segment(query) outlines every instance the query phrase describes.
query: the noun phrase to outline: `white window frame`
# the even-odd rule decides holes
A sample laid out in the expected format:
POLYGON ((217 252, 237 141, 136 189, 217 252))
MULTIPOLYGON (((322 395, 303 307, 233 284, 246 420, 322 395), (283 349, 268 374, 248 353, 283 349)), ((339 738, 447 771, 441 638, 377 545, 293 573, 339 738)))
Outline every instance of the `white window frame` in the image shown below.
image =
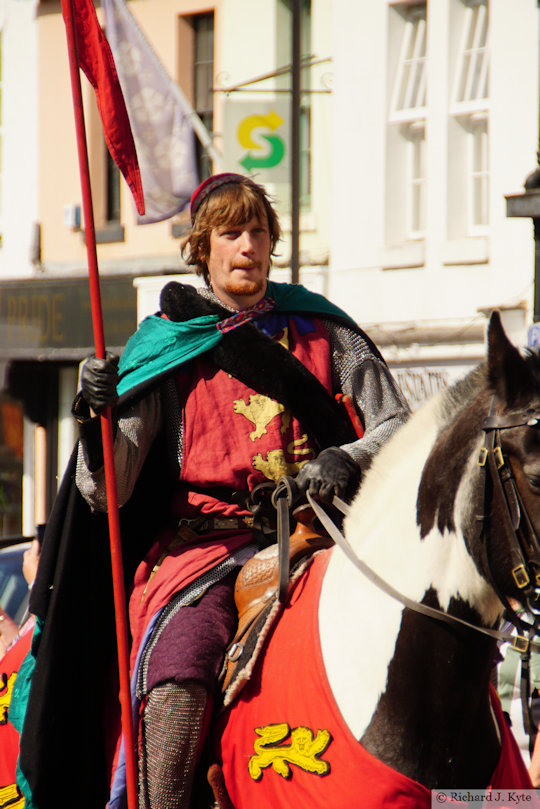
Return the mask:
POLYGON ((390 107, 390 122, 412 121, 426 116, 426 39, 427 35, 426 22, 426 4, 420 4, 407 8, 396 77, 394 84, 390 107))
POLYGON ((465 22, 463 27, 461 44, 453 94, 453 107, 452 111, 454 115, 465 115, 486 109, 489 98, 489 13, 488 0, 469 0, 465 5, 465 22))
POLYGON ((470 117, 470 130, 468 134, 468 172, 469 190, 468 197, 470 202, 468 207, 469 231, 471 235, 485 235, 488 229, 489 221, 489 185, 490 181, 489 158, 488 115, 480 113, 470 117), (477 201, 479 201, 479 215, 477 215, 477 201), (480 148, 476 149, 479 143, 480 148))
POLYGON ((489 193, 490 179, 489 156, 489 14, 489 0, 460 0, 464 7, 463 27, 454 83, 451 112, 461 125, 464 135, 467 140, 466 185, 467 224, 469 236, 484 236, 488 233, 489 217, 489 193), (478 152, 478 136, 481 140, 478 152))
POLYGON ((426 179, 425 162, 426 142, 424 121, 419 121, 406 127, 405 136, 407 139, 407 237, 412 240, 425 239, 426 217, 426 179))

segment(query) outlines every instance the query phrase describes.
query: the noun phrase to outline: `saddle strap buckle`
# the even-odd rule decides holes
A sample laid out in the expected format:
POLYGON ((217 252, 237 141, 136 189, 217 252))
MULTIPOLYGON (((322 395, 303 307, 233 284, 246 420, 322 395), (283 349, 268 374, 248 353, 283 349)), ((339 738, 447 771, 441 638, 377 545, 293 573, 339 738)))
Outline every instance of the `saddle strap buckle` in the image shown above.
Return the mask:
POLYGON ((516 584, 519 589, 524 589, 530 582, 530 578, 524 565, 520 564, 512 570, 513 577, 516 584))
POLYGON ((522 654, 526 654, 529 650, 530 640, 524 636, 516 635, 512 640, 512 644, 513 648, 517 651, 522 654))

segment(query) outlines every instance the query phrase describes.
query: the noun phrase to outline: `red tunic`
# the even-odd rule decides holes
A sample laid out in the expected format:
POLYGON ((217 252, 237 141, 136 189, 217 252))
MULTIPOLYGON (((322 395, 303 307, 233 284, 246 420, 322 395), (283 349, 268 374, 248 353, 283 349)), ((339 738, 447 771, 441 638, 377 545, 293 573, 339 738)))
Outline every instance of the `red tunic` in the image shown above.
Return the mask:
MULTIPOLYGON (((182 517, 198 516, 202 513, 223 516, 250 516, 250 512, 238 505, 224 502, 210 492, 214 487, 223 487, 235 491, 246 491, 267 480, 277 481, 282 475, 297 474, 300 465, 316 455, 310 438, 296 419, 278 403, 248 387, 201 357, 190 371, 178 376, 180 399, 184 404, 182 415, 183 430, 181 483, 173 504, 173 513, 182 517), (209 493, 194 490, 190 487, 208 489, 209 493)), ((220 530, 172 548, 176 531, 169 529, 162 532, 137 570, 130 602, 130 618, 133 641, 132 664, 147 623, 157 610, 167 604, 173 595, 229 556, 235 550, 251 541, 250 530, 220 530), (153 568, 161 560, 157 571, 153 568)), ((313 319, 314 330, 301 335, 291 318, 283 340, 291 352, 331 391, 331 370, 329 337, 320 320, 313 319)))
MULTIPOLYGON (((361 805, 363 809, 431 809, 431 792, 423 785, 396 771, 374 757, 355 739, 339 711, 325 673, 318 631, 318 607, 321 584, 330 553, 326 553, 316 558, 293 592, 291 600, 273 633, 271 642, 265 652, 264 661, 224 720, 219 745, 225 782, 235 809, 276 809, 280 807, 305 806, 311 809, 348 809, 361 805)), ((502 747, 500 759, 492 779, 492 788, 531 789, 531 783, 517 745, 506 724, 498 700, 493 691, 493 705, 501 733, 502 747)))
MULTIPOLYGON (((301 465, 316 456, 312 439, 292 414, 277 402, 259 393, 202 358, 196 360, 194 373, 179 376, 181 402, 185 401, 183 416, 183 439, 181 480, 185 485, 181 487, 175 505, 175 512, 183 516, 190 512, 217 513, 226 516, 250 513, 234 504, 224 503, 210 493, 190 490, 190 486, 206 488, 224 486, 239 491, 252 490, 256 485, 269 480, 276 481, 284 475, 295 475, 301 465)), ((331 365, 328 333, 320 321, 313 320, 314 331, 300 335, 294 322, 291 318, 282 340, 294 356, 331 392, 331 365)))

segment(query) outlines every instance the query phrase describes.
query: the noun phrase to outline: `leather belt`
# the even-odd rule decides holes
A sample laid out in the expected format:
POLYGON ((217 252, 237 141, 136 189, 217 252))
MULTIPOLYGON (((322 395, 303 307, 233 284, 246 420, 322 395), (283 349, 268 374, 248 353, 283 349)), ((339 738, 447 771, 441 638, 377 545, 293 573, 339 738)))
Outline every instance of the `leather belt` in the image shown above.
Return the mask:
POLYGON ((199 517, 191 519, 182 518, 178 521, 177 528, 177 535, 185 539, 190 539, 196 536, 216 530, 232 530, 236 528, 244 529, 253 527, 254 518, 250 516, 240 518, 232 517, 199 517))

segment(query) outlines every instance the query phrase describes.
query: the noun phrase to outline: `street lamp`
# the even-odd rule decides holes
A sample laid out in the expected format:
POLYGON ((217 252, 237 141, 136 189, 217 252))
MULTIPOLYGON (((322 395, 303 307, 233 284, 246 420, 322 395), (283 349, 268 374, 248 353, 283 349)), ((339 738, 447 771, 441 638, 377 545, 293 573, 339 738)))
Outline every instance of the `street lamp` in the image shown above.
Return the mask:
POLYGON ((526 179, 524 185, 525 190, 522 194, 506 195, 508 217, 529 217, 533 220, 535 249, 534 276, 534 299, 533 320, 534 324, 540 321, 540 150, 537 154, 538 166, 526 179))

